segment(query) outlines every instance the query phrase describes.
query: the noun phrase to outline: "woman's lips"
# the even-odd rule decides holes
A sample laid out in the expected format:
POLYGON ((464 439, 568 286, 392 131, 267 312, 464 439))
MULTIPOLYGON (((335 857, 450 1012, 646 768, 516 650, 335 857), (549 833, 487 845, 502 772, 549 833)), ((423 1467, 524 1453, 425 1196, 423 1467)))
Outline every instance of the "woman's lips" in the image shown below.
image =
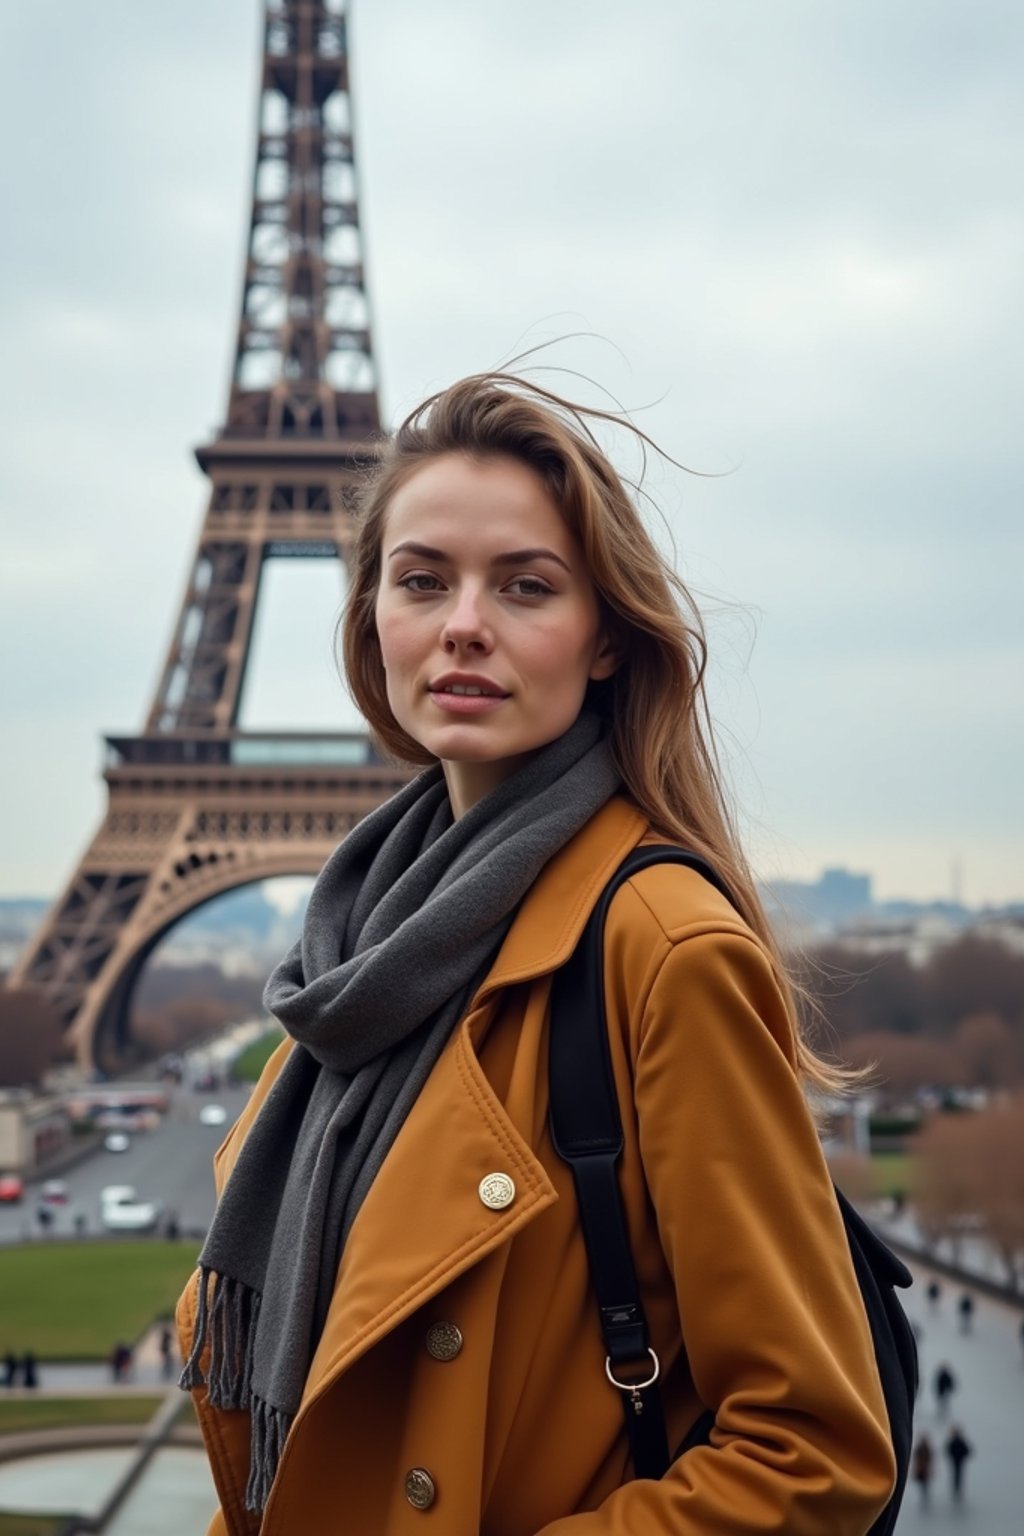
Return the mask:
POLYGON ((445 712, 463 715, 474 715, 491 712, 506 702, 509 695, 481 694, 469 694, 453 693, 440 690, 432 690, 429 695, 438 708, 445 712))

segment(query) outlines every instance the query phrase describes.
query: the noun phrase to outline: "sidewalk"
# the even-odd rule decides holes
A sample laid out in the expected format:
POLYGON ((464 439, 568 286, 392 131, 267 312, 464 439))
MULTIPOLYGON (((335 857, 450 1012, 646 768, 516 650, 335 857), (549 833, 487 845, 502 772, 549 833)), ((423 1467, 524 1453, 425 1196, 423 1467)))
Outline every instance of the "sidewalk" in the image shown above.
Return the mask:
POLYGON ((963 1333, 956 1303, 969 1282, 953 1281, 920 1258, 908 1261, 916 1282, 912 1290, 901 1295, 918 1334, 922 1382, 915 1412, 915 1436, 928 1433, 937 1454, 930 1508, 922 1508, 919 1487, 908 1486, 895 1536, 934 1536, 945 1529, 975 1536, 1009 1536, 1020 1527, 1020 1512, 1024 1502, 1024 1460, 1021 1455, 1021 1421, 1024 1416, 1024 1354, 1019 1337, 1020 1311, 1014 1302, 997 1299, 976 1289, 975 1312, 969 1333, 963 1333), (964 1500, 959 1506, 952 1500, 944 1444, 952 1424, 959 1424, 975 1450, 966 1467, 964 1500), (935 1373, 942 1362, 951 1366, 957 1385, 947 1411, 939 1412, 934 1389, 935 1373), (939 1301, 930 1305, 926 1293, 927 1282, 936 1277, 940 1285, 939 1301))
POLYGON ((19 1386, 0 1389, 0 1401, 48 1397, 111 1395, 125 1394, 144 1395, 162 1394, 175 1385, 181 1368, 175 1340, 169 1374, 165 1374, 159 1344, 163 1325, 156 1324, 149 1329, 134 1348, 131 1375, 126 1381, 114 1381, 109 1363, 80 1363, 40 1362, 37 1367, 38 1386, 34 1388, 19 1386))

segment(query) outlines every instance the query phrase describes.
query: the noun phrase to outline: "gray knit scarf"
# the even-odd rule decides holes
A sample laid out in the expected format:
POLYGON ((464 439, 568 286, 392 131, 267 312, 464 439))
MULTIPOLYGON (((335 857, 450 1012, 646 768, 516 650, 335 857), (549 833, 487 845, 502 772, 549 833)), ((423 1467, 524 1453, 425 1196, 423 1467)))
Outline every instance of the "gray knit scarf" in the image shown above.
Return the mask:
POLYGON ((441 767, 432 766, 358 824, 331 855, 314 885, 300 937, 268 980, 263 1001, 296 1042, 245 1139, 199 1258, 200 1280, 194 1343, 179 1384, 187 1390, 205 1384, 213 1407, 250 1410, 252 1428, 247 1508, 262 1511, 326 1316, 342 1249, 354 1219, 424 1082, 511 926, 517 906, 545 865, 617 790, 619 777, 597 716, 584 712, 570 729, 454 822, 441 767), (208 1342, 211 1354, 205 1379, 199 1361, 208 1342))

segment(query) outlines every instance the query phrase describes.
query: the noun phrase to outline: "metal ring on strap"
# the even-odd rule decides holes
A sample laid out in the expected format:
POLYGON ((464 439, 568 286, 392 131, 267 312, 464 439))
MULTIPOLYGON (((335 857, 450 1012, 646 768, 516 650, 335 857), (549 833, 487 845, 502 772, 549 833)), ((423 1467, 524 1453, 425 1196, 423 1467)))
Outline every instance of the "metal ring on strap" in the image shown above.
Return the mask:
POLYGON ((653 1363, 653 1372, 647 1380, 632 1382, 621 1382, 613 1375, 611 1367, 611 1357, 607 1355, 605 1365, 606 1375, 613 1386, 622 1391, 632 1393, 641 1391, 653 1385, 658 1379, 660 1372, 660 1363, 658 1357, 652 1348, 648 1348, 647 1352, 653 1363))

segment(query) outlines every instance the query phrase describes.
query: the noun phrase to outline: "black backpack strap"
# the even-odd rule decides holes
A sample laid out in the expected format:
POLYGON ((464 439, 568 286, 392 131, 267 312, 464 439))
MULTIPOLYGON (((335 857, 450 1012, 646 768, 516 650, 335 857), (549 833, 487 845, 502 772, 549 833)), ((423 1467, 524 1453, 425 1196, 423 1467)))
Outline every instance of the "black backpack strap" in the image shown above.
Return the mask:
POLYGON ((732 901, 718 874, 699 857, 672 845, 639 846, 623 861, 604 890, 571 957, 554 976, 550 1012, 549 1069, 551 1133, 555 1149, 573 1170, 582 1228, 607 1356, 605 1373, 623 1395, 623 1407, 636 1476, 658 1479, 668 1467, 669 1457, 663 1407, 655 1384, 661 1367, 650 1343, 627 1233, 616 1168, 623 1146, 622 1126, 614 1088, 604 994, 603 935, 608 908, 619 887, 642 869, 667 862, 681 863, 697 871, 732 901))

